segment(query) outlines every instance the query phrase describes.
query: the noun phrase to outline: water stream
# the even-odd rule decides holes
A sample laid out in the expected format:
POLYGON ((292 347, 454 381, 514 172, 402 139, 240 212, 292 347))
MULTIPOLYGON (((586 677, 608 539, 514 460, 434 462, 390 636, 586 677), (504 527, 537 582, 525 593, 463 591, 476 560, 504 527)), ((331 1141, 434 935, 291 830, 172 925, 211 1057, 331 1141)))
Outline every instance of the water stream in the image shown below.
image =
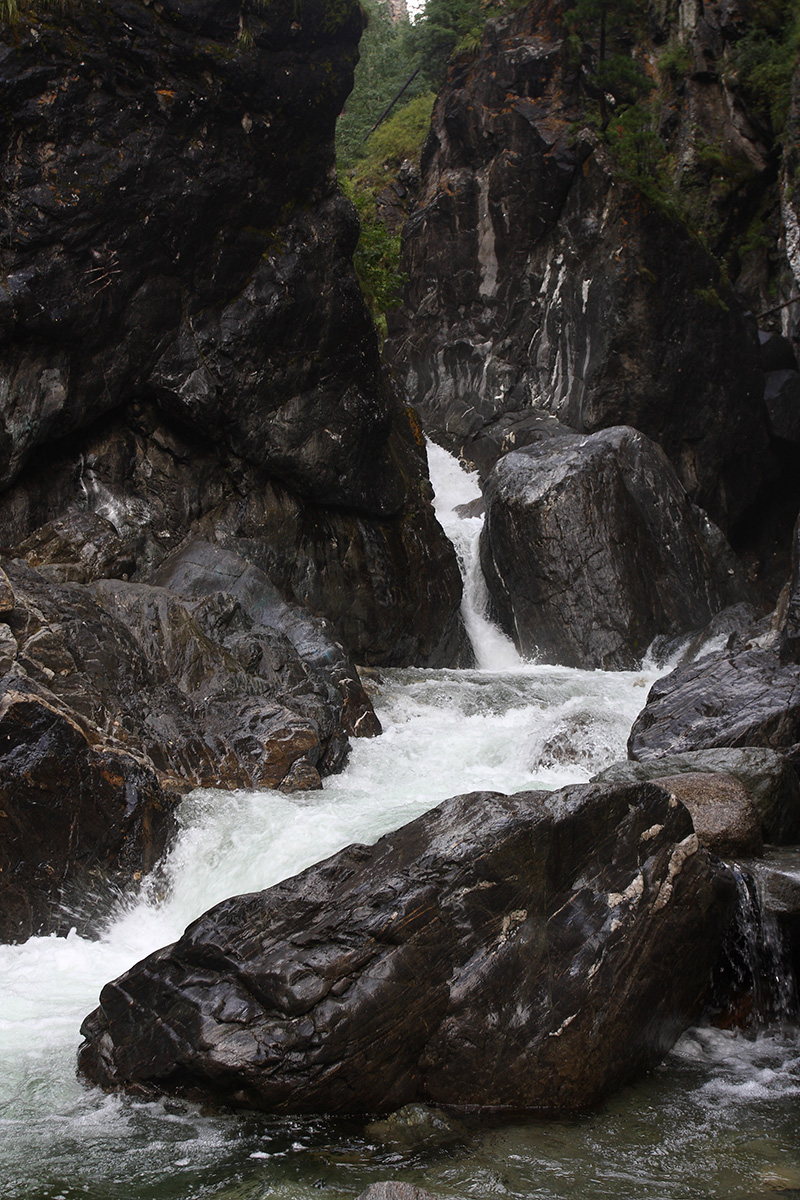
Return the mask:
POLYGON ((587 672, 526 664, 486 619, 482 582, 474 567, 480 517, 457 518, 451 509, 474 498, 477 485, 434 449, 431 454, 441 521, 450 528, 467 575, 465 614, 480 665, 469 671, 390 670, 370 673, 368 682, 385 731, 380 739, 356 742, 346 771, 310 794, 196 792, 181 805, 181 832, 162 872, 136 897, 123 898, 101 939, 37 937, 20 946, 0 946, 0 1197, 16 1200, 143 1200, 223 1197, 232 1200, 329 1200, 353 1198, 371 1181, 391 1178, 413 1180, 446 1200, 473 1198, 662 1200, 800 1194, 800 1038, 791 1027, 747 1036, 710 1029, 690 1031, 656 1072, 610 1099, 596 1112, 558 1121, 465 1122, 452 1136, 388 1141, 363 1121, 210 1114, 185 1103, 146 1103, 85 1088, 74 1076, 80 1021, 95 1004, 101 986, 154 948, 174 940, 189 920, 226 895, 266 887, 355 840, 371 841, 451 795, 481 787, 507 791, 582 781, 624 753, 627 733, 657 669, 625 673, 587 672))

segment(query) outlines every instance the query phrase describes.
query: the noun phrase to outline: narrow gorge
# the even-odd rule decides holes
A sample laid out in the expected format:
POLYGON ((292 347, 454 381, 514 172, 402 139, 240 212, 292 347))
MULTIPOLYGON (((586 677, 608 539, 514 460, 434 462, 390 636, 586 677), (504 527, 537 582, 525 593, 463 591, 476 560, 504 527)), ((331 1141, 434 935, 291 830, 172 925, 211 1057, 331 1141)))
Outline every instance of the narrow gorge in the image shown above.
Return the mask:
POLYGON ((401 299, 377 331, 354 267, 360 221, 337 176, 333 133, 352 86, 368 11, 352 0, 78 0, 70 6, 23 0, 4 9, 0 378, 0 1198, 351 1197, 391 1179, 442 1198, 742 1198, 800 1189, 798 973, 800 969, 800 182, 800 30, 792 6, 748 1, 496 5, 451 53, 419 159, 385 163, 386 186, 402 201, 401 299))

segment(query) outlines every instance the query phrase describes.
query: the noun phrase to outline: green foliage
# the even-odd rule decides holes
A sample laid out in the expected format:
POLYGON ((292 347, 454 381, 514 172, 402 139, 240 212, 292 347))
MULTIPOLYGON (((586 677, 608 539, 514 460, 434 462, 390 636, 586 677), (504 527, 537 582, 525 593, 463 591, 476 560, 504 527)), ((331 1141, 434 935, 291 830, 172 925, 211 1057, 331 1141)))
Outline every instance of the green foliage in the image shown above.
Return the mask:
POLYGON ((10 25, 16 24, 19 19, 20 14, 19 5, 19 0, 0 0, 0 20, 10 25))
MULTIPOLYGON (((388 8, 378 0, 361 0, 367 16, 367 26, 360 42, 360 58, 355 74, 354 88, 338 121, 336 136, 338 161, 347 168, 354 163, 369 131, 413 72, 417 64, 405 40, 406 26, 393 24, 388 14, 388 8)), ((424 89, 422 82, 415 80, 402 98, 407 101, 424 89)))
POLYGON ((675 81, 685 77, 690 71, 692 67, 692 57, 688 48, 676 39, 672 39, 661 52, 658 59, 658 69, 660 74, 670 78, 675 81))
POLYGON ((477 53, 487 20, 509 13, 524 5, 527 0, 426 0, 424 8, 406 34, 406 44, 415 62, 419 64, 426 88, 438 89, 445 76, 448 63, 454 55, 477 53))
POLYGON ((353 172, 357 190, 362 190, 367 187, 379 187, 384 184, 387 168, 398 166, 406 159, 417 160, 430 127, 431 114, 435 98, 434 92, 427 92, 417 97, 400 108, 375 131, 361 149, 355 161, 353 172))
POLYGON ((354 167, 346 174, 339 167, 343 191, 355 202, 361 223, 361 234, 354 257, 354 263, 363 292, 380 334, 386 336, 386 313, 400 304, 405 276, 399 271, 400 231, 391 232, 378 215, 376 197, 391 177, 391 173, 406 159, 417 160, 430 125, 431 112, 435 97, 432 93, 426 93, 409 102, 392 115, 369 139, 363 147, 354 167))
POLYGON ((589 87, 598 97, 601 132, 605 130, 612 116, 611 105, 635 103, 654 86, 620 40, 626 29, 639 24, 646 14, 646 3, 642 0, 578 0, 565 14, 565 25, 571 32, 571 47, 578 60, 584 59, 584 73, 589 87))
POLYGON ((763 29, 751 29, 736 46, 732 58, 737 80, 757 113, 764 119, 769 119, 775 132, 782 130, 789 108, 791 96, 791 79, 800 41, 797 21, 793 33, 784 40, 776 40, 763 29))
POLYGON ((723 300, 714 286, 709 286, 704 288, 695 288, 694 291, 695 296, 708 306, 725 312, 729 311, 729 307, 723 300))
POLYGON ((400 244, 400 233, 391 233, 377 215, 374 193, 368 190, 357 192, 352 181, 344 177, 341 181, 342 190, 355 204, 361 223, 361 233, 353 261, 362 291, 372 314, 381 337, 386 337, 386 313, 400 304, 402 287, 406 279, 399 270, 400 244))

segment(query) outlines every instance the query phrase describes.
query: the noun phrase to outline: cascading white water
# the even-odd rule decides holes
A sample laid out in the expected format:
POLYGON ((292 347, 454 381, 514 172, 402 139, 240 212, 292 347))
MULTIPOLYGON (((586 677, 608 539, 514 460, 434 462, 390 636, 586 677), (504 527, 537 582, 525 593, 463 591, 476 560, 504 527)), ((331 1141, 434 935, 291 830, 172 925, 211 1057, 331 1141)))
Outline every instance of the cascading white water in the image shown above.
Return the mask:
POLYGON ((455 548, 463 580, 462 616, 475 654, 478 667, 495 671, 512 670, 521 665, 521 658, 513 643, 489 618, 489 596, 480 566, 479 541, 484 519, 482 514, 466 515, 455 511, 460 507, 479 503, 482 495, 477 472, 465 472, 455 457, 434 443, 428 442, 429 469, 435 493, 434 506, 438 520, 455 548))
POLYGON ((147 1103, 83 1088, 74 1075, 80 1020, 96 1003, 101 986, 141 957, 178 936, 189 920, 226 895, 266 887, 355 840, 372 841, 451 795, 480 788, 508 791, 582 781, 625 752, 625 738, 657 672, 585 672, 525 663, 486 619, 476 567, 479 518, 460 519, 452 510, 475 497, 475 480, 460 478, 456 461, 432 446, 431 465, 439 515, 457 545, 465 571, 465 612, 480 668, 468 671, 391 670, 369 682, 385 733, 375 740, 355 741, 347 770, 309 794, 195 792, 181 806, 181 833, 157 879, 121 903, 102 938, 35 938, 21 946, 0 947, 0 1196, 6 1200, 101 1200, 220 1197, 230 1200, 332 1200, 353 1197, 373 1179, 409 1178, 448 1198, 489 1196, 645 1200, 698 1196, 748 1200, 774 1178, 800 1188, 800 1159, 795 1108, 800 1091, 800 1047, 790 1033, 750 1042, 717 1032, 686 1036, 663 1069, 587 1118, 473 1129, 456 1154, 400 1152, 373 1144, 360 1123, 203 1114, 189 1105, 147 1103), (759 1131, 751 1149, 737 1132, 753 1121, 759 1131), (678 1150, 682 1139, 693 1148, 690 1156, 678 1150))

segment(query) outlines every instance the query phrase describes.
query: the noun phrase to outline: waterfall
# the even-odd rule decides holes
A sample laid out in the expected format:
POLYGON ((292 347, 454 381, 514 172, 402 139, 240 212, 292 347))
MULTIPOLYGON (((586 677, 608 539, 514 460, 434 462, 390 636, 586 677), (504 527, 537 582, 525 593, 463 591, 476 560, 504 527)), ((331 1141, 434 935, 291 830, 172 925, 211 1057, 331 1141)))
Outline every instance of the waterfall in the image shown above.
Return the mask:
POLYGON ((434 443, 428 441, 428 466, 434 493, 434 507, 437 518, 455 549, 463 582, 462 614, 479 669, 495 671, 512 671, 521 666, 523 661, 512 641, 489 618, 489 597, 480 564, 479 543, 484 521, 481 505, 482 497, 477 472, 466 472, 455 457, 434 443))
POLYGON ((787 1023, 798 1019, 798 1002, 797 988, 784 938, 775 916, 766 903, 762 884, 757 876, 737 863, 732 863, 731 868, 737 886, 737 911, 724 945, 722 959, 714 989, 717 1005, 722 1005, 722 1023, 749 1028, 763 1028, 776 1023, 787 1023))
POLYGON ((352 842, 371 842, 451 795, 474 790, 512 791, 581 782, 624 754, 627 733, 660 669, 648 666, 635 672, 582 671, 521 661, 513 646, 490 624, 477 550, 482 518, 455 510, 479 498, 478 482, 438 447, 429 448, 439 519, 454 540, 464 575, 464 612, 480 668, 472 670, 381 669, 367 679, 385 733, 379 738, 355 740, 345 770, 311 793, 197 791, 182 800, 176 840, 154 883, 122 901, 102 937, 39 937, 18 946, 0 946, 0 1200, 80 1200, 216 1200, 220 1197, 287 1200, 351 1200, 372 1181, 399 1178, 447 1197, 505 1196, 510 1200, 654 1200, 682 1200, 686 1195, 746 1200, 763 1193, 768 1171, 785 1187, 800 1186, 796 1107, 800 1093, 800 1044, 795 1031, 779 1029, 744 1037, 723 1029, 692 1031, 658 1071, 612 1097, 597 1112, 546 1123, 523 1117, 469 1127, 457 1148, 382 1146, 359 1120, 211 1113, 187 1104, 103 1095, 78 1083, 74 1067, 81 1020, 96 1004, 101 987, 141 957, 174 940, 191 920, 224 896, 265 888, 352 842), (747 1149, 754 1121, 759 1131, 757 1149, 747 1149))

